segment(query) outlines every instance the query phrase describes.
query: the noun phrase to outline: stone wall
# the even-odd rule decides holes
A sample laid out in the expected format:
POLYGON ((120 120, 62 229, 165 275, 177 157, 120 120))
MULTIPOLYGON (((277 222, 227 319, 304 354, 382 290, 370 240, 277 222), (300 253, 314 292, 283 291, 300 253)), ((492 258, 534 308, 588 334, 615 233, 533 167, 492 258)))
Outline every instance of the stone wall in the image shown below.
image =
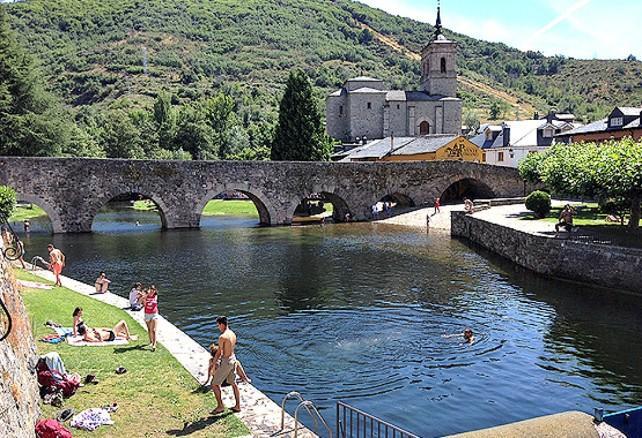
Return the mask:
POLYGON ((46 211, 52 223, 54 232, 89 232, 97 212, 117 195, 136 193, 150 198, 156 203, 165 229, 199 227, 202 209, 210 199, 223 192, 237 190, 247 194, 257 205, 262 223, 268 225, 286 225, 292 222, 294 211, 301 200, 315 193, 323 193, 329 199, 338 201, 357 220, 369 220, 371 213, 371 206, 387 195, 398 193, 410 198, 415 205, 431 204, 446 191, 449 186, 462 180, 489 188, 495 197, 524 196, 524 183, 516 169, 459 161, 406 162, 392 163, 270 162, 123 160, 65 158, 28 158, 0 157, 0 182, 16 189, 19 199, 35 203, 46 211))
POLYGON ((546 276, 639 293, 642 291, 642 250, 613 246, 558 239, 529 233, 479 219, 461 212, 453 211, 451 215, 451 235, 455 237, 463 237, 524 267, 546 276))
MULTIPOLYGON (((15 438, 35 436, 35 423, 40 414, 39 397, 36 375, 32 373, 37 359, 34 341, 28 317, 14 280, 2 256, 0 256, 0 296, 10 312, 13 322, 13 328, 8 338, 0 342, 0 437, 10 437, 15 438)), ((2 315, 3 328, 6 315, 2 315)))

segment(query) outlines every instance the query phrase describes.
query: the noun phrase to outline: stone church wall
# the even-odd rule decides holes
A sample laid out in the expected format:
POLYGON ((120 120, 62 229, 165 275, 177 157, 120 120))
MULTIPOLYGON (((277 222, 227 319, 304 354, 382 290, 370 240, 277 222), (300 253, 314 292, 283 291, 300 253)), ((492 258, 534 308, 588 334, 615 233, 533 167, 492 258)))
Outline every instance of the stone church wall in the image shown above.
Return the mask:
MULTIPOLYGON (((0 255, 0 296, 11 314, 13 322, 13 328, 8 338, 0 342, 0 419, 0 436, 14 438, 31 437, 35 436, 35 422, 40 414, 39 395, 36 376, 33 372, 37 358, 29 319, 12 275, 4 259, 0 255)), ((6 315, 2 315, 3 328, 6 315)))

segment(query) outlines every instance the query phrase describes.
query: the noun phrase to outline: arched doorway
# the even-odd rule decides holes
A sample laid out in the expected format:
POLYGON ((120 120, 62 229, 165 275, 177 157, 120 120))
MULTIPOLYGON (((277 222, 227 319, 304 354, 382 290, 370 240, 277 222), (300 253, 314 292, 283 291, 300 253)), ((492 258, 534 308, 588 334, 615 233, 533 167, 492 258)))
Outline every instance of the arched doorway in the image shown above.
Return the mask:
POLYGON ((98 209, 91 219, 91 231, 104 232, 151 231, 152 230, 158 230, 167 228, 167 223, 164 210, 159 200, 142 193, 136 192, 124 192, 113 196, 98 209))
POLYGON ((425 121, 422 121, 419 126, 419 134, 422 135, 428 135, 430 132, 430 127, 429 122, 425 121))
POLYGON ((495 195, 491 188, 486 184, 478 180, 471 178, 463 178, 452 183, 443 191, 440 197, 441 204, 446 204, 461 203, 466 198, 473 200, 491 198, 495 197, 495 195))
POLYGON ((405 212, 416 205, 412 198, 400 192, 393 192, 395 193, 388 194, 384 196, 376 203, 371 206, 371 215, 373 219, 381 219, 393 216, 400 213, 405 212))
POLYGON ((340 196, 332 192, 322 191, 317 193, 313 193, 303 196, 292 212, 292 224, 318 223, 331 221, 335 223, 352 221, 352 214, 346 201, 340 196))
POLYGON ((236 189, 229 189, 216 194, 206 199, 201 209, 200 227, 217 227, 229 225, 238 226, 245 226, 270 225, 270 214, 268 209, 259 196, 248 191, 236 189))

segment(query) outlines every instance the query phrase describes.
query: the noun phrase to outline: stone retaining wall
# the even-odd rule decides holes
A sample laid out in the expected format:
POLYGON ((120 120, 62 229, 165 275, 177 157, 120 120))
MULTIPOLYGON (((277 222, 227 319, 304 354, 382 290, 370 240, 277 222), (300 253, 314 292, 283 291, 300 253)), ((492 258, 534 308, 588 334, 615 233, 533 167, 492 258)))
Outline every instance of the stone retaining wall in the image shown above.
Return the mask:
POLYGON ((642 293, 642 250, 559 239, 524 232, 505 226, 489 222, 461 212, 453 211, 451 215, 451 235, 455 237, 463 237, 524 267, 546 276, 575 281, 638 293, 642 293))
MULTIPOLYGON (((35 423, 40 414, 39 398, 36 375, 32 373, 37 359, 34 341, 28 317, 21 296, 18 292, 14 279, 4 259, 0 256, 0 296, 7 307, 13 321, 13 327, 9 337, 0 343, 0 437, 13 437, 18 438, 35 436, 35 423)), ((3 331, 5 326, 6 314, 1 316, 3 331)))

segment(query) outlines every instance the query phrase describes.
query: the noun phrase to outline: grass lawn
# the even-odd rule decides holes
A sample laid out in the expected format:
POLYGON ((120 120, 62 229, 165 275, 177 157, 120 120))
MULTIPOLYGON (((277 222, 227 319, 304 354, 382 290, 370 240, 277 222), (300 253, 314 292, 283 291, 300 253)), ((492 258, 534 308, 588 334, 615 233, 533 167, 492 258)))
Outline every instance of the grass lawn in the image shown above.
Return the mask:
POLYGON ((227 200, 215 199, 208 202, 203 211, 202 214, 206 216, 214 216, 221 215, 258 218, 258 212, 254 204, 251 200, 227 200))
MULTIPOLYGON (((68 371, 78 373, 83 377, 88 374, 95 374, 101 383, 80 387, 78 392, 65 402, 65 407, 73 407, 77 412, 92 407, 99 407, 115 402, 119 405, 118 411, 112 415, 115 425, 103 426, 93 432, 86 432, 73 429, 74 437, 150 437, 163 436, 232 437, 246 435, 250 433, 240 420, 227 411, 227 415, 213 417, 209 414, 215 408, 215 400, 212 393, 199 391, 199 385, 163 346, 159 346, 155 353, 141 348, 146 345, 147 335, 142 327, 121 310, 64 288, 49 290, 23 288, 23 296, 33 327, 36 340, 53 332, 43 324, 49 319, 66 326, 71 326, 73 309, 77 306, 84 308, 84 318, 89 327, 111 327, 121 319, 126 321, 132 333, 138 335, 139 340, 126 346, 112 347, 72 347, 64 343, 53 345, 37 341, 38 353, 43 354, 50 351, 58 351, 68 371), (129 370, 123 375, 115 375, 114 371, 119 365, 129 370)), ((15 270, 17 278, 51 284, 22 270, 15 270)), ((56 416, 60 409, 43 404, 43 416, 51 418, 56 416)))
MULTIPOLYGON (((606 221, 607 214, 600 212, 597 204, 593 203, 586 203, 588 204, 575 205, 576 214, 573 221, 576 226, 617 226, 621 224, 618 222, 612 222, 606 221)), ((537 219, 534 215, 523 217, 522 220, 540 220, 551 223, 557 223, 563 207, 553 207, 550 213, 544 219, 537 219)), ((625 219, 625 224, 628 224, 628 215, 625 219)))
POLYGON ((32 219, 42 217, 46 217, 47 215, 45 211, 33 203, 31 208, 29 208, 20 206, 16 207, 13 215, 9 219, 10 222, 18 222, 22 221, 26 219, 32 219))

